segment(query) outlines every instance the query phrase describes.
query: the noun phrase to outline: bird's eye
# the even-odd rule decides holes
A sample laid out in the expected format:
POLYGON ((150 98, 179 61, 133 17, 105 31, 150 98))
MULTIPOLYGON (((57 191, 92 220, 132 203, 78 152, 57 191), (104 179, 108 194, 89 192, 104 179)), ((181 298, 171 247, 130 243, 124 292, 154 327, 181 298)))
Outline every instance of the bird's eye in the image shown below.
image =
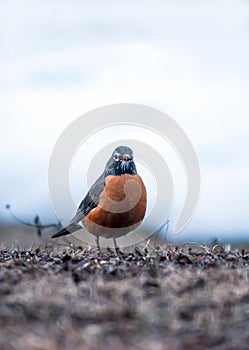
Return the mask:
POLYGON ((113 159, 116 161, 119 161, 120 159, 120 155, 118 153, 114 153, 113 155, 113 159))

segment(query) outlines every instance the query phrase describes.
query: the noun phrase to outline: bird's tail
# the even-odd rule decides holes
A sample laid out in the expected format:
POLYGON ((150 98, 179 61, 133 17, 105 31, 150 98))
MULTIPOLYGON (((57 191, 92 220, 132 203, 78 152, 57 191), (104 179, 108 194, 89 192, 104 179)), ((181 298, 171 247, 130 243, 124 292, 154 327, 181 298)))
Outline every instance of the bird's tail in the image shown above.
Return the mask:
POLYGON ((67 235, 77 231, 83 228, 82 227, 82 226, 78 224, 72 223, 65 227, 61 230, 52 236, 51 238, 56 238, 58 237, 67 235))

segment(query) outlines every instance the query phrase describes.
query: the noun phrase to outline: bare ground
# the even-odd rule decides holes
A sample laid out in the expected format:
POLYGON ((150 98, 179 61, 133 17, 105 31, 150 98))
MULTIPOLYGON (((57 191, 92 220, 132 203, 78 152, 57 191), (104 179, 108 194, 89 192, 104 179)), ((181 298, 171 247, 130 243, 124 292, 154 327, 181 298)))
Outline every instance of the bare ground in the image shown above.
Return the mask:
POLYGON ((229 251, 218 245, 212 247, 184 246, 179 248, 171 244, 156 250, 136 249, 117 258, 110 249, 100 253, 95 249, 78 249, 68 246, 48 246, 24 250, 13 248, 0 250, 0 350, 25 349, 47 349, 177 349, 249 349, 249 253, 244 251, 229 251))

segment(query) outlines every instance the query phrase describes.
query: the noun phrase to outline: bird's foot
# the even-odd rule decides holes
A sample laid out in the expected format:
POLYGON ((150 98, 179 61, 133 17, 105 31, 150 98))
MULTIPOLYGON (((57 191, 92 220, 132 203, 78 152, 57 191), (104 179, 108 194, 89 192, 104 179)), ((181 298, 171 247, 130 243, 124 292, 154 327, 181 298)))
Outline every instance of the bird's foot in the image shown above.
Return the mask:
POLYGON ((115 251, 117 257, 121 257, 124 256, 123 252, 121 252, 119 246, 118 248, 117 243, 115 239, 113 239, 115 251))

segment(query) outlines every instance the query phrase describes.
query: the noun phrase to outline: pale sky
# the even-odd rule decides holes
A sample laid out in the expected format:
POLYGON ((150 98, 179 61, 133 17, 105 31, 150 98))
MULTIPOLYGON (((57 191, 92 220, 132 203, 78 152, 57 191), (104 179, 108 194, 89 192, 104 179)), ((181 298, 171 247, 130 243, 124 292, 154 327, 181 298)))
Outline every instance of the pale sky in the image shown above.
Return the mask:
MULTIPOLYGON (((199 159, 202 177, 201 194, 195 215, 183 234, 197 233, 209 235, 232 235, 242 233, 249 238, 249 164, 248 160, 249 138, 249 1, 172 1, 56 1, 46 0, 38 2, 10 0, 0 2, 0 100, 1 130, 0 221, 10 220, 4 208, 6 203, 10 203, 17 215, 30 221, 38 212, 44 222, 53 220, 54 215, 50 204, 47 183, 48 164, 54 144, 65 128, 74 120, 88 111, 103 105, 122 102, 145 104, 160 109, 176 121, 189 136, 199 159)), ((176 191, 176 199, 172 214, 171 221, 179 214, 184 190, 183 194, 176 191)), ((72 191, 76 191, 75 200, 79 200, 88 188, 83 188, 78 192, 72 176, 72 191)), ((185 175, 176 169, 175 177, 179 183, 178 189, 182 189, 180 177, 185 175)), ((95 148, 101 148, 101 141, 95 148)))

